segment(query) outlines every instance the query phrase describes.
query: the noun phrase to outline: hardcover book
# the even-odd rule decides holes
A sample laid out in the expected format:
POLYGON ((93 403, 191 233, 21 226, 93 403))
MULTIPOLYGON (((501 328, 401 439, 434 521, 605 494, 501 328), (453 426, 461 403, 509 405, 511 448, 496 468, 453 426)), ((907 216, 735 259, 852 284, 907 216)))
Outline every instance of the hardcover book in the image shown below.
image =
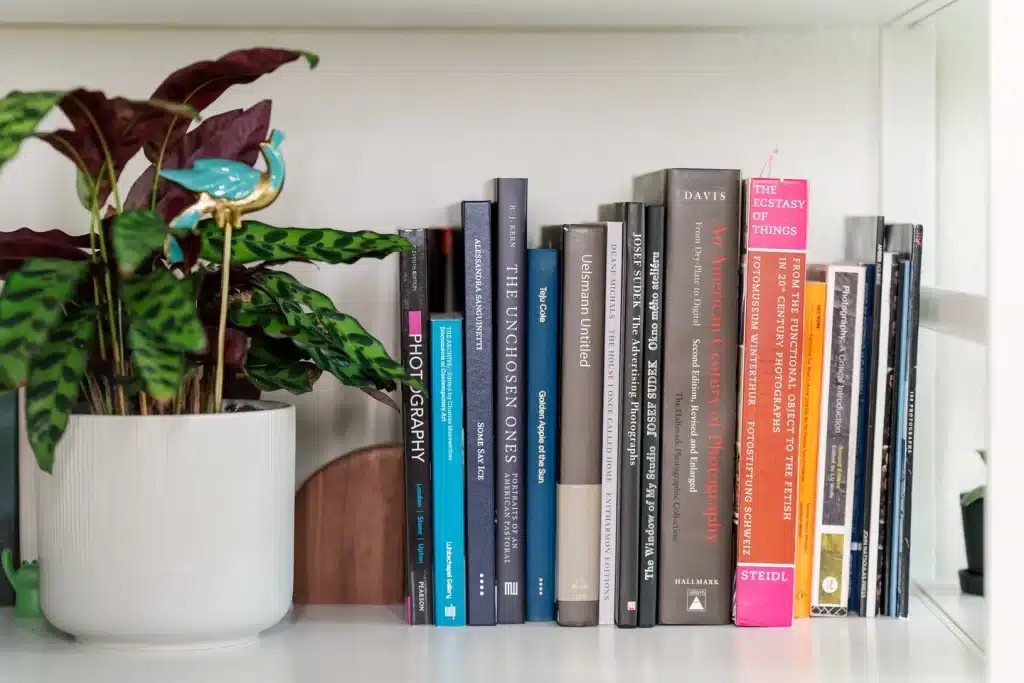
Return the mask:
POLYGON ((891 253, 884 253, 882 263, 882 285, 880 290, 882 304, 878 318, 879 336, 876 343, 879 357, 873 382, 875 386, 874 397, 874 413, 883 423, 873 428, 871 448, 872 452, 871 469, 869 477, 870 492, 865 515, 866 532, 864 537, 868 542, 862 552, 868 563, 864 577, 867 586, 862 586, 862 605, 860 609, 861 616, 874 617, 878 615, 881 605, 880 596, 881 578, 879 573, 884 551, 888 544, 884 542, 885 521, 884 500, 888 470, 888 446, 891 430, 885 426, 890 422, 887 418, 891 411, 896 325, 898 310, 894 305, 899 299, 900 280, 896 257, 891 253))
POLYGON ((617 540, 620 437, 619 427, 621 370, 620 345, 621 326, 622 248, 623 236, 621 222, 606 222, 605 320, 604 335, 602 436, 602 487, 599 625, 613 625, 615 621, 616 598, 617 540))
POLYGON ((469 625, 492 625, 496 623, 495 559, 494 448, 494 365, 493 360, 492 226, 491 203, 487 201, 465 201, 461 206, 464 245, 465 339, 464 346, 467 441, 466 512, 466 542, 468 586, 467 619, 469 625))
POLYGON ((815 532, 818 442, 821 408, 821 398, 827 285, 822 274, 821 280, 814 277, 809 269, 805 284, 803 366, 804 370, 803 379, 800 450, 797 491, 797 533, 794 617, 810 617, 811 595, 815 532))
POLYGON ((559 407, 559 390, 560 279, 559 252, 555 249, 531 249, 527 251, 528 315, 527 338, 527 407, 528 437, 526 535, 526 574, 527 578, 526 621, 553 621, 555 617, 556 480, 558 471, 559 407))
POLYGON ((460 314, 435 314, 430 317, 432 363, 431 402, 433 407, 432 454, 433 485, 436 507, 434 519, 436 592, 438 605, 436 620, 438 626, 466 626, 465 501, 464 490, 465 478, 463 388, 464 384, 462 346, 463 322, 460 314))
POLYGON ((643 406, 645 281, 646 277, 645 259, 644 206, 638 202, 620 202, 599 207, 599 220, 619 222, 623 225, 620 350, 619 451, 619 492, 618 496, 616 594, 615 623, 624 628, 637 627, 639 606, 641 507, 643 406))
POLYGON ((737 409, 737 379, 741 181, 739 170, 697 169, 668 169, 634 179, 634 199, 666 208, 663 326, 662 433, 658 611, 659 624, 729 624, 732 616, 734 535, 732 521, 734 513, 737 409))
POLYGON ((601 514, 602 412, 606 230, 605 225, 568 225, 560 229, 546 230, 547 245, 561 244, 562 253, 562 381, 560 407, 561 418, 556 541, 557 621, 562 626, 597 626, 599 617, 601 514))
POLYGON ((747 181, 746 197, 744 313, 741 394, 740 449, 735 623, 739 626, 792 626, 794 605, 798 462, 800 449, 803 325, 804 319, 803 298, 807 241, 808 183, 802 179, 753 178, 747 181))
POLYGON ((850 552, 858 423, 858 407, 865 270, 859 266, 831 265, 828 269, 828 304, 826 321, 825 358, 826 369, 823 375, 821 425, 819 439, 815 551, 811 614, 815 616, 844 616, 848 613, 850 552))
POLYGON ((412 243, 414 249, 400 253, 400 284, 401 345, 404 369, 411 376, 420 381, 423 391, 402 383, 404 469, 405 473, 406 593, 407 623, 414 625, 430 625, 434 624, 433 539, 432 493, 430 467, 431 421, 428 395, 431 385, 430 376, 428 271, 427 258, 427 231, 423 229, 399 229, 398 234, 412 243))
POLYGON ((525 551, 524 534, 525 512, 526 405, 524 400, 526 369, 526 295, 527 180, 522 178, 499 178, 495 180, 494 240, 495 366, 496 482, 496 543, 497 621, 501 624, 523 623, 525 619, 525 551))
POLYGON ((638 627, 653 627, 657 621, 659 572, 659 534, 662 425, 663 296, 665 228, 665 210, 663 206, 648 206, 645 210, 645 290, 644 307, 643 396, 642 435, 641 439, 643 490, 641 520, 641 567, 639 584, 638 627))

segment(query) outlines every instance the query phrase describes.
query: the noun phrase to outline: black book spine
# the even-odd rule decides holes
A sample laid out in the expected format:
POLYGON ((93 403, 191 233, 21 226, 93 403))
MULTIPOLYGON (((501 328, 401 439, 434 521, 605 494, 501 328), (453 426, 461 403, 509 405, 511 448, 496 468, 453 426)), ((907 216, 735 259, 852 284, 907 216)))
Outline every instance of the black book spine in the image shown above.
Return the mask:
POLYGON ((866 431, 861 440, 867 445, 863 450, 863 460, 858 465, 864 472, 861 491, 863 524, 859 574, 860 587, 858 613, 862 616, 875 616, 867 615, 870 532, 870 523, 872 500, 872 478, 874 454, 874 440, 876 404, 875 394, 883 388, 875 386, 879 364, 879 342, 882 332, 880 328, 882 306, 889 303, 882 301, 883 258, 885 238, 885 227, 884 218, 876 217, 876 234, 874 252, 872 327, 867 345, 870 351, 865 383, 861 391, 866 391, 866 404, 867 410, 866 431))
POLYGON ((524 496, 526 448, 525 374, 527 193, 527 180, 522 178, 499 178, 495 180, 494 257, 495 350, 496 354, 494 390, 497 464, 496 468, 497 512, 496 540, 497 622, 503 624, 525 623, 525 591, 524 496))
POLYGON ((881 470, 882 482, 881 488, 878 560, 878 583, 876 587, 878 594, 878 613, 883 616, 892 616, 888 599, 889 569, 892 559, 889 538, 889 526, 892 522, 891 511, 895 475, 894 462, 894 438, 896 431, 898 400, 896 392, 896 372, 899 355, 900 333, 900 305, 903 287, 907 284, 902 280, 902 257, 894 257, 891 293, 889 304, 890 308, 889 351, 885 387, 885 413, 881 427, 883 431, 882 466, 881 470))
POLYGON ((429 319, 427 244, 427 230, 400 229, 399 234, 413 244, 414 250, 400 253, 401 344, 402 355, 405 372, 420 382, 422 389, 402 384, 406 509, 406 553, 407 593, 406 602, 407 622, 414 625, 430 625, 434 624, 433 537, 432 494, 430 461, 430 418, 428 394, 430 386, 429 319))
POLYGON ((467 476, 466 481, 466 541, 468 589, 467 621, 469 625, 494 625, 496 621, 495 584, 494 424, 494 393, 492 255, 492 230, 491 203, 487 201, 469 201, 461 203, 464 246, 465 306, 464 343, 467 476))
POLYGON ((603 222, 621 222, 623 231, 623 247, 620 303, 622 312, 621 336, 620 429, 619 494, 618 498, 616 596, 615 622, 621 628, 636 628, 638 619, 641 518, 643 375, 645 264, 644 205, 638 202, 622 202, 599 207, 599 220, 603 222))
POLYGON ((912 227, 913 241, 910 254, 911 264, 911 284, 908 329, 908 374, 904 471, 902 479, 902 498, 900 510, 902 532, 899 553, 898 616, 904 618, 909 616, 910 579, 909 572, 911 544, 913 472, 917 366, 920 311, 920 287, 922 264, 922 255, 923 229, 919 224, 912 227))
POLYGON ((665 210, 663 206, 647 206, 645 214, 645 266, 643 380, 643 428, 641 441, 642 459, 641 551, 637 626, 645 628, 654 626, 657 620, 659 547, 659 515, 661 444, 662 366, 662 319, 665 231, 665 210))

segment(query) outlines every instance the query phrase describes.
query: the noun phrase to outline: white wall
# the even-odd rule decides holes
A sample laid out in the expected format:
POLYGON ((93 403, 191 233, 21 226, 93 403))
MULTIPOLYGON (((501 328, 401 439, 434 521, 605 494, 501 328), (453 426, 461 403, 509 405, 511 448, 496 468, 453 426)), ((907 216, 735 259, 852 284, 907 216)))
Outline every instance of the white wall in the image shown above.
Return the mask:
MULTIPOLYGON (((311 74, 298 64, 249 86, 234 89, 216 105, 216 110, 249 105, 264 97, 274 98, 274 125, 287 133, 288 188, 262 219, 286 225, 384 230, 450 222, 450 207, 461 200, 486 197, 485 181, 500 174, 530 177, 529 224, 534 237, 541 224, 592 219, 598 204, 628 198, 631 175, 669 165, 736 167, 756 175, 774 148, 780 149, 772 172, 812 179, 811 253, 819 261, 840 257, 842 216, 879 211, 879 44, 876 30, 811 33, 659 33, 329 32, 290 34, 172 31, 0 29, 0 91, 89 85, 142 98, 173 68, 238 47, 257 44, 306 48, 321 54, 322 66, 311 74)), ((325 376, 311 396, 300 397, 300 480, 324 463, 355 447, 397 438, 397 416, 325 376)), ((81 231, 88 229, 74 195, 71 165, 42 144, 29 142, 22 156, 4 170, 0 188, 0 230, 26 226, 81 231)), ((296 268, 309 283, 323 289, 396 352, 396 258, 351 267, 296 268)), ((131 179, 142 167, 136 163, 125 175, 131 179)))
MULTIPOLYGON (((937 43, 937 137, 938 223, 935 244, 935 287, 981 295, 987 294, 988 206, 988 71, 987 0, 960 0, 935 16, 937 43)), ((958 494, 985 482, 986 470, 974 450, 986 445, 987 415, 987 358, 984 346, 942 335, 930 335, 936 353, 933 430, 936 483, 935 515, 937 531, 933 582, 956 584, 958 570, 966 566, 958 494)))

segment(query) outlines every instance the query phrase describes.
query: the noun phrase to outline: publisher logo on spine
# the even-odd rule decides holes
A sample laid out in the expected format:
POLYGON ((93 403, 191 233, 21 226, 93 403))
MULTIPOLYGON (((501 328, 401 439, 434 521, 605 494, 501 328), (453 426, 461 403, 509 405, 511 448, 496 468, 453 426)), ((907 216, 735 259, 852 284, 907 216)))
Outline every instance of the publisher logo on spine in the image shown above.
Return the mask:
POLYGON ((690 612, 705 612, 707 608, 707 589, 687 589, 686 594, 686 610, 690 612))

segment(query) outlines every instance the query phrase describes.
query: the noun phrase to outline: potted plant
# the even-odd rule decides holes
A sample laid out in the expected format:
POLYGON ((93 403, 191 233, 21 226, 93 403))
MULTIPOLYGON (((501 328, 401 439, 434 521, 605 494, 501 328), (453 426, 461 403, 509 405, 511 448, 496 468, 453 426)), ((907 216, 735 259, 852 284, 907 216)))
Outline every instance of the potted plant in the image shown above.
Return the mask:
POLYGON ((38 464, 39 562, 42 610, 51 624, 83 641, 115 645, 198 647, 247 641, 278 621, 289 609, 292 592, 295 452, 294 407, 258 399, 263 391, 308 392, 324 371, 394 407, 386 392, 409 379, 378 340, 325 296, 274 266, 289 261, 347 264, 412 248, 398 235, 272 226, 243 216, 276 200, 284 183, 283 135, 270 129, 271 102, 215 115, 193 128, 190 123, 226 91, 303 58, 314 68, 318 58, 302 51, 256 48, 237 51, 175 71, 145 100, 132 100, 91 90, 12 92, 0 101, 0 170, 30 137, 44 141, 76 165, 78 195, 88 214, 88 235, 22 229, 0 234, 0 391, 26 390, 28 437, 38 464), (140 150, 151 163, 122 199, 119 173, 140 150), (71 123, 67 129, 37 132, 40 121, 58 107, 71 123))
MULTIPOLYGON (((966 594, 981 596, 984 594, 984 514, 985 486, 981 485, 961 494, 960 499, 967 564, 967 568, 959 570, 959 579, 961 591, 966 594)), ((980 448, 977 452, 983 461, 987 462, 986 450, 980 448)))

